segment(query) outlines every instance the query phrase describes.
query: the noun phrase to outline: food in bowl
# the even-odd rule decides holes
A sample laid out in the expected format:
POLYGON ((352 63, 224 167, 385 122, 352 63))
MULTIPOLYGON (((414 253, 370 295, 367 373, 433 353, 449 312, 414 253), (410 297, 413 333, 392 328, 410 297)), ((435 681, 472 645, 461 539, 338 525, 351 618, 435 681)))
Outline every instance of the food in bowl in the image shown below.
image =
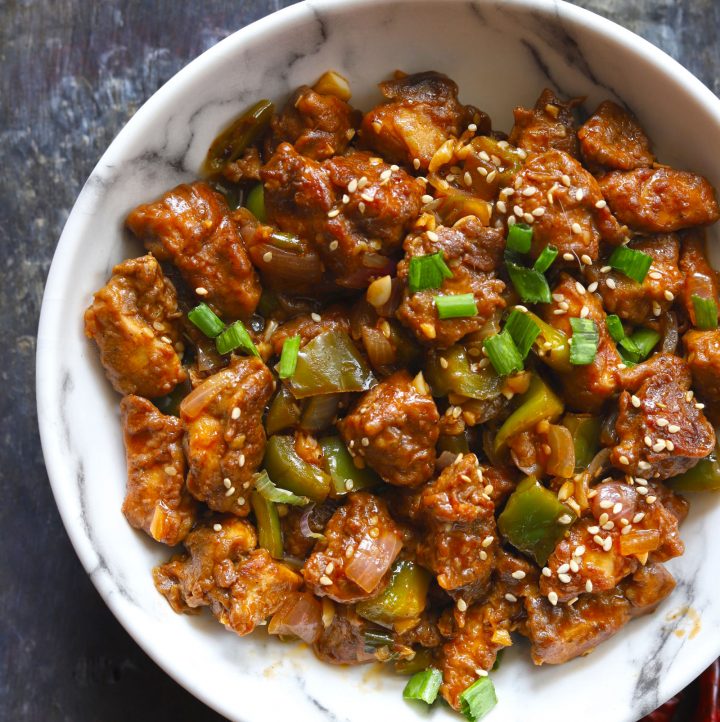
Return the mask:
POLYGON ((496 703, 490 673, 514 631, 528 638, 535 664, 558 664, 588 653, 636 616, 650 612, 673 591, 674 579, 662 563, 684 552, 678 530, 689 504, 677 491, 720 488, 714 424, 720 418, 718 280, 705 255, 703 229, 720 217, 713 187, 699 175, 659 164, 638 120, 608 100, 578 126, 579 99, 561 100, 545 89, 533 108, 516 108, 510 135, 494 130, 489 115, 459 101, 456 83, 440 73, 397 74, 380 85, 385 100, 364 115, 351 107, 348 81, 329 71, 312 86, 301 86, 280 111, 261 99, 213 142, 205 162, 206 179, 179 186, 128 214, 127 225, 149 253, 120 263, 85 313, 86 334, 96 342, 109 380, 120 394, 129 481, 123 511, 129 522, 160 542, 185 549, 153 570, 155 584, 176 612, 195 613, 205 606, 229 629, 242 636, 269 622, 269 633, 309 643, 319 658, 336 665, 382 662, 411 677, 404 695, 430 703, 439 695, 470 719, 479 719, 496 703))

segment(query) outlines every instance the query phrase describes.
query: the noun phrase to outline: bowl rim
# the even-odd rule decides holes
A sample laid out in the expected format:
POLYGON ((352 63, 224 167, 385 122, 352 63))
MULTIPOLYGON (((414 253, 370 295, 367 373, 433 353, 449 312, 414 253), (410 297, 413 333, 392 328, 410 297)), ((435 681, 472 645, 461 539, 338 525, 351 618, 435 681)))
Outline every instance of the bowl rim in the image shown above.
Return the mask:
MULTIPOLYGON (((163 650, 142 636, 139 623, 123 607, 114 582, 109 576, 91 574, 96 565, 95 552, 84 528, 73 516, 70 502, 71 494, 66 494, 70 478, 61 443, 62 423, 55 397, 57 390, 51 382, 56 378, 53 350, 56 346, 56 330, 62 327, 62 306, 63 290, 71 271, 70 258, 80 236, 85 216, 80 211, 90 192, 91 182, 108 158, 116 155, 128 138, 169 101, 183 94, 185 85, 199 67, 224 63, 224 58, 249 40, 276 33, 314 15, 329 15, 379 6, 417 4, 468 4, 468 0, 304 0, 298 3, 271 13, 232 33, 189 62, 148 98, 134 115, 128 120, 103 153, 82 188, 69 214, 54 252, 43 295, 37 339, 35 384, 38 421, 42 450, 51 488, 67 534, 79 559, 100 595, 117 620, 146 654, 166 673, 189 692, 219 714, 225 715, 230 710, 223 702, 205 692, 201 683, 182 662, 164 654, 163 650)), ((477 6, 503 6, 553 16, 575 26, 600 34, 638 58, 647 61, 679 84, 720 123, 720 99, 686 68, 658 47, 608 18, 561 0, 471 0, 470 4, 477 6)), ((692 678, 699 675, 712 660, 698 654, 692 678)), ((680 686, 669 693, 678 693, 680 686)))

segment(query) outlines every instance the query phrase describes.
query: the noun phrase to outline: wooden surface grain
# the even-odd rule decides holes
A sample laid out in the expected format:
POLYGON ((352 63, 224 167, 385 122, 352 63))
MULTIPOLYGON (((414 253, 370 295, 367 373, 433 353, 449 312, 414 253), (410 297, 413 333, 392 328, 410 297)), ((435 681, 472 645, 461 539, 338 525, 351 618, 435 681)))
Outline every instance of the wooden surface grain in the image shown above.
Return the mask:
MULTIPOLYGON (((37 322, 44 283, 56 242, 77 194, 97 160, 124 123, 157 88, 195 56, 235 30, 291 2, 283 0, 0 0, 0 269, 0 337, 5 341, 0 407, 0 720, 84 722, 213 721, 222 719, 181 689, 146 657, 109 613, 80 566, 65 534, 48 485, 38 438, 34 393, 34 357, 37 322)), ((608 17, 642 35, 671 54, 716 92, 720 91, 720 45, 715 41, 720 24, 719 0, 583 0, 577 3, 608 17)))

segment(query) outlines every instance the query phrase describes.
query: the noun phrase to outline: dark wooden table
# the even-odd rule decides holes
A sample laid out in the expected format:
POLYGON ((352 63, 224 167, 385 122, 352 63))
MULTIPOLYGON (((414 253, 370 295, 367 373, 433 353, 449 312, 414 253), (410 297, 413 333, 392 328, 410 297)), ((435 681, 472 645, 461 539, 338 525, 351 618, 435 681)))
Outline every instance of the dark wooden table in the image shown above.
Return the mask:
MULTIPOLYGON (((34 390, 34 358, 37 323, 44 283, 59 234, 75 198, 97 160, 124 123, 147 98, 186 63, 225 36, 260 17, 289 4, 289 0, 0 0, 0 242, 2 262, 0 273, 0 337, 7 341, 0 379, 0 720, 107 722, 183 720, 202 722, 222 719, 186 693, 147 658, 110 614, 82 569, 65 534, 48 485, 37 432, 34 390)), ((669 52, 716 92, 720 91, 720 45, 715 41, 720 22, 719 0, 583 0, 577 3, 623 24, 669 52)))

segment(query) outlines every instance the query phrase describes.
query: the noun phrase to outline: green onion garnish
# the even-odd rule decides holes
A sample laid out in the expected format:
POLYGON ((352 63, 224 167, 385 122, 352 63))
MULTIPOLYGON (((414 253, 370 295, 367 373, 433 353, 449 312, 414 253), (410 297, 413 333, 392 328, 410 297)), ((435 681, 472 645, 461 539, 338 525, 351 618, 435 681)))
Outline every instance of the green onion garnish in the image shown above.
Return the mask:
POLYGON ((718 328, 718 311, 717 306, 714 300, 703 298, 696 294, 692 294, 691 299, 693 304, 695 316, 695 326, 702 330, 711 330, 718 328))
POLYGON ((219 354, 226 354, 239 348, 248 353, 259 357, 259 354, 254 344, 245 327, 241 321, 236 321, 221 333, 216 339, 216 347, 219 354))
POLYGON ((638 363, 646 359, 659 341, 661 336, 658 332, 648 328, 639 328, 629 337, 623 338, 619 343, 621 354, 625 360, 629 360, 633 364, 638 363))
POLYGON ((300 506, 306 506, 311 500, 307 497, 297 495, 287 490, 279 488, 271 481, 266 471, 262 471, 256 476, 255 489, 266 499, 272 502, 300 506))
POLYGON ((471 722, 476 722, 486 715, 497 703, 497 698, 493 684, 489 677, 481 677, 460 694, 460 709, 463 715, 471 722))
POLYGON ((219 317, 204 303, 200 304, 187 313, 188 319, 207 336, 211 338, 217 337, 224 329, 225 325, 219 317))
POLYGON ((394 642, 393 634, 387 631, 369 629, 365 631, 363 635, 365 644, 368 647, 373 648, 377 648, 385 646, 392 646, 394 642))
POLYGON ((477 315, 477 308, 473 293, 465 293, 467 294, 449 295, 438 295, 434 296, 439 318, 442 320, 453 318, 460 318, 471 317, 477 315))
POLYGON ((570 363, 574 365, 587 365, 593 362, 597 352, 599 337, 597 326, 594 320, 586 318, 570 318, 570 323, 573 333, 570 342, 570 363))
POLYGON ((620 318, 616 314, 607 315, 606 324, 611 337, 616 343, 625 338, 625 332, 620 318))
POLYGON ((531 247, 533 231, 530 226, 523 223, 517 223, 509 227, 506 246, 510 250, 520 253, 528 253, 531 247))
POLYGON ((516 346, 510 333, 504 330, 503 332, 496 334, 485 339, 483 343, 483 347, 494 368, 499 375, 507 375, 513 372, 518 372, 523 370, 523 358, 520 352, 516 346))
POLYGON ((611 255, 608 261, 609 265, 639 283, 642 283, 652 263, 653 259, 651 255, 623 246, 618 246, 611 255))
POLYGON ((420 700, 429 705, 433 704, 437 696, 439 688, 442 682, 442 674, 438 668, 430 667, 413 675, 408 682, 403 691, 403 699, 420 700))
POLYGON ((510 335, 514 343, 522 358, 526 358, 536 339, 540 334, 540 329, 533 319, 526 313, 514 308, 505 323, 505 329, 510 335))
POLYGON ((511 280, 516 290, 524 302, 531 303, 549 303, 551 300, 550 288, 544 275, 535 269, 528 268, 515 262, 506 255, 506 267, 511 280))
POLYGON ((555 260, 559 252, 558 248, 555 246, 550 244, 544 248, 534 264, 533 268, 540 273, 544 273, 548 270, 555 260))
POLYGON ((444 279, 453 277, 452 273, 444 261, 443 252, 438 252, 433 254, 413 257, 410 260, 408 275, 408 282, 409 288, 412 293, 428 289, 441 288, 444 279))
POLYGON ((286 379, 292 377, 296 368, 301 338, 297 335, 285 339, 282 349, 278 367, 278 374, 281 379, 286 379))

